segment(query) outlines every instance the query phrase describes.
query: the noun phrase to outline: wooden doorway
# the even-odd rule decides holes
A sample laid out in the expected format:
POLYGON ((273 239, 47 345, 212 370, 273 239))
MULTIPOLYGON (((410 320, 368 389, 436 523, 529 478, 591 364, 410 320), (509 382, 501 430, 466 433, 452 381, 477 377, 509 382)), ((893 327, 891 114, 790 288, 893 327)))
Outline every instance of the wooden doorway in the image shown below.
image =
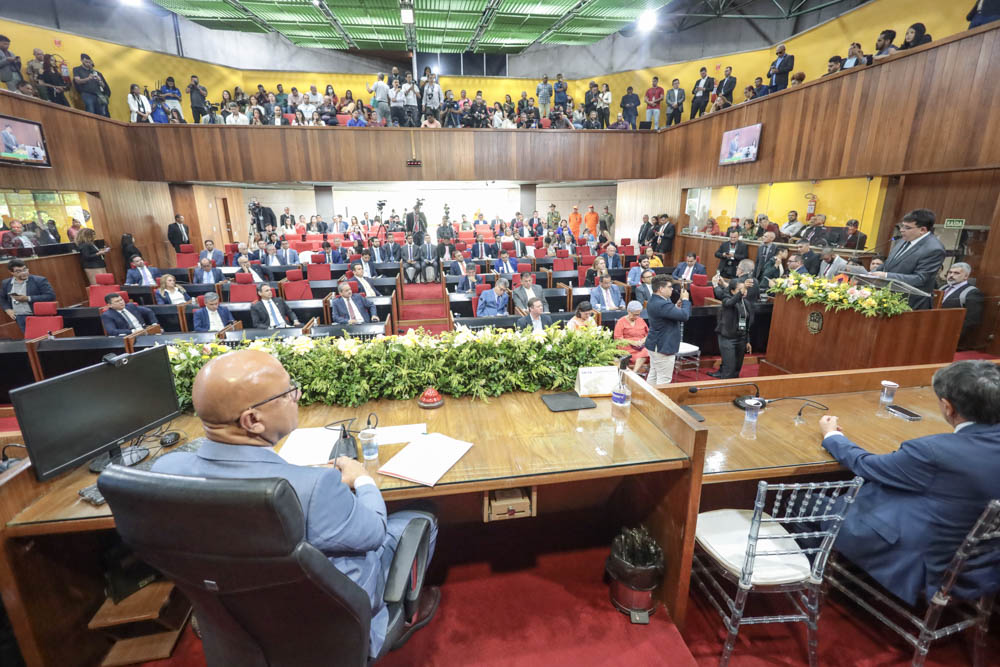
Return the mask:
POLYGON ((218 221, 221 229, 224 229, 228 243, 235 243, 237 242, 233 231, 227 197, 216 197, 216 212, 218 221))

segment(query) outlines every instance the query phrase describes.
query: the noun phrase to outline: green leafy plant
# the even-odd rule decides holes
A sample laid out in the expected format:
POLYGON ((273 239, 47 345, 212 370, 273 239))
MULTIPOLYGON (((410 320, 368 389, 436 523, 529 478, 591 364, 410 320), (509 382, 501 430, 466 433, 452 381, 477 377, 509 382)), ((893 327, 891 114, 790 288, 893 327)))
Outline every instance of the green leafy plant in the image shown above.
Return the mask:
POLYGON ((807 305, 819 304, 824 306, 827 311, 853 310, 867 317, 891 317, 911 310, 905 294, 893 292, 886 288, 874 288, 862 285, 852 285, 846 282, 834 281, 805 274, 792 273, 784 277, 772 280, 769 293, 802 300, 807 305))
MULTIPOLYGON (((242 342, 238 349, 260 349, 277 357, 303 390, 302 403, 354 406, 382 398, 411 399, 431 385, 443 394, 484 399, 513 391, 564 390, 573 388, 579 367, 611 365, 621 353, 609 330, 598 327, 585 327, 573 332, 553 326, 542 332, 485 329, 475 332, 463 327, 434 336, 421 330, 364 341, 354 338, 269 338, 242 342)), ((176 390, 183 408, 191 403, 191 386, 199 370, 212 358, 234 350, 230 347, 217 344, 178 342, 168 346, 176 390)))

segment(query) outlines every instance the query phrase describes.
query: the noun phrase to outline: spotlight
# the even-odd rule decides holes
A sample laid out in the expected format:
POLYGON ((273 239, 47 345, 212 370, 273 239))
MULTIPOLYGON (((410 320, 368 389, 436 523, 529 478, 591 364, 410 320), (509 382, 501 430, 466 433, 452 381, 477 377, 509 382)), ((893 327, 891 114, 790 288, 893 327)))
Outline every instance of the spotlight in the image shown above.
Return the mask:
POLYGON ((320 0, 312 0, 312 4, 315 6, 319 7, 320 5, 320 0))
POLYGON ((401 7, 401 23, 406 24, 414 24, 414 13, 413 8, 407 7, 401 7))
POLYGON ((654 9, 649 9, 642 12, 637 23, 637 29, 642 32, 648 32, 654 29, 657 23, 657 11, 654 9))
POLYGON ((123 5, 134 7, 138 7, 143 4, 143 0, 120 0, 123 5))

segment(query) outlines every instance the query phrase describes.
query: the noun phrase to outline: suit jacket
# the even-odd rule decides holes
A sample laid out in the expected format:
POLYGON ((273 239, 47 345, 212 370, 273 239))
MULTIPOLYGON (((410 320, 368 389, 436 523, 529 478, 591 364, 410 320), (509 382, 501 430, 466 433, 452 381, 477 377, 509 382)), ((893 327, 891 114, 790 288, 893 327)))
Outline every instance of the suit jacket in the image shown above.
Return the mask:
MULTIPOLYGON (((527 302, 531 297, 528 296, 526 289, 522 286, 518 286, 513 292, 514 307, 527 312, 528 308, 527 302)), ((544 312, 549 312, 549 306, 547 301, 543 295, 543 289, 536 284, 533 289, 533 296, 536 296, 542 300, 544 312)))
MULTIPOLYGON (((258 300, 252 304, 250 311, 252 324, 252 328, 270 328, 270 319, 269 308, 267 308, 262 300, 258 300)), ((284 300, 278 297, 272 297, 271 301, 273 301, 279 313, 284 319, 288 326, 292 326, 297 320, 296 316, 284 300)))
POLYGON ((167 233, 169 243, 173 246, 176 252, 180 252, 180 245, 184 243, 191 243, 190 230, 187 224, 182 225, 176 222, 169 224, 168 226, 167 233), (187 240, 184 240, 185 234, 187 240), (183 227, 183 234, 181 228, 181 227, 183 227))
MULTIPOLYGON (((376 306, 366 297, 359 293, 357 294, 352 294, 351 298, 355 306, 361 315, 364 322, 371 322, 376 315, 376 306)), ((332 319, 335 324, 347 324, 350 320, 349 310, 343 298, 336 298, 331 301, 331 315, 332 319)))
POLYGON ((828 233, 832 230, 828 230, 823 224, 819 226, 810 226, 803 228, 798 236, 803 240, 808 242, 811 245, 820 245, 828 240, 828 233))
POLYGON ((691 303, 687 300, 679 302, 680 306, 676 306, 668 300, 654 293, 646 305, 649 327, 645 345, 646 349, 668 355, 673 355, 677 353, 681 340, 680 322, 688 321, 691 311, 691 303))
MULTIPOLYGON (((944 262, 945 250, 940 240, 933 233, 929 233, 913 246, 901 253, 902 241, 896 244, 887 258, 882 270, 886 272, 888 278, 904 282, 928 293, 934 290, 936 277, 944 262)), ((912 309, 929 309, 931 305, 931 297, 910 296, 909 302, 912 309)))
POLYGON ((465 271, 464 267, 468 266, 468 264, 463 262, 461 265, 458 261, 452 261, 449 270, 449 274, 453 276, 465 276, 465 271))
POLYGON ((801 255, 803 265, 808 273, 814 275, 818 275, 820 269, 821 261, 820 255, 811 250, 806 253, 801 255))
POLYGON ((199 261, 206 257, 215 262, 215 266, 224 266, 224 254, 221 250, 215 249, 211 253, 206 249, 199 252, 199 261))
POLYGON ((622 256, 617 253, 613 256, 606 253, 600 255, 605 261, 608 270, 615 269, 619 269, 623 268, 622 260, 622 256))
POLYGON ((195 269, 194 274, 194 284, 208 284, 203 281, 206 274, 210 276, 212 283, 217 283, 225 281, 225 277, 221 270, 217 268, 213 268, 208 272, 203 271, 200 267, 195 269))
MULTIPOLYGON (((130 268, 126 274, 125 285, 141 285, 143 280, 142 275, 138 269, 130 268)), ((146 265, 154 281, 157 281, 161 274, 160 269, 146 265)))
POLYGON ((463 275, 456 288, 456 293, 473 292, 475 291, 475 286, 479 284, 484 284, 485 280, 483 275, 477 274, 474 281, 470 281, 468 277, 463 275))
POLYGON ((502 260, 498 258, 495 261, 493 265, 493 270, 498 273, 503 274, 512 274, 517 273, 517 260, 514 258, 508 258, 507 263, 510 267, 509 271, 504 268, 502 260))
MULTIPOLYGON (((516 329, 520 330, 525 329, 532 329, 533 327, 532 320, 530 315, 525 315, 517 320, 516 325, 516 329)), ((541 323, 543 328, 550 326, 553 322, 551 315, 544 313, 540 316, 541 323)))
POLYGON ((773 243, 768 246, 762 243, 758 246, 757 258, 755 262, 754 277, 760 280, 763 276, 765 270, 768 265, 773 264, 772 260, 776 255, 778 251, 778 247, 773 243))
POLYGON ((498 298, 494 289, 488 289, 481 294, 477 305, 477 317, 497 316, 507 315, 509 297, 506 291, 498 298))
POLYGON ((315 255, 318 254, 323 258, 323 263, 332 264, 340 264, 345 262, 346 257, 342 255, 340 251, 336 250, 331 250, 327 252, 312 253, 315 255))
POLYGON ((418 254, 417 255, 420 261, 427 263, 435 263, 439 258, 436 244, 428 244, 426 243, 417 247, 418 254))
POLYGON ((254 260, 253 253, 248 252, 248 253, 241 254, 237 252, 233 256, 230 263, 231 267, 239 267, 239 261, 238 261, 240 257, 246 257, 250 261, 254 260))
POLYGON ((384 245, 383 248, 388 254, 389 260, 391 262, 398 262, 401 258, 401 251, 402 247, 399 243, 391 242, 384 245))
POLYGON ((251 261, 259 261, 263 263, 267 256, 266 250, 255 249, 257 250, 250 251, 248 255, 251 261))
MULTIPOLYGON (((823 445, 834 458, 865 481, 845 519, 834 548, 864 569, 891 592, 912 605, 923 594, 928 600, 940 584, 945 570, 956 550, 990 499, 1000 497, 1000 425, 969 424, 957 433, 945 433, 904 441, 896 452, 882 455, 871 454, 853 443, 841 433, 823 439, 823 445)), ((976 584, 992 583, 994 589, 1000 585, 1000 566, 977 571, 982 577, 969 577, 976 584)))
POLYGON ((654 251, 660 253, 671 253, 676 233, 676 227, 672 222, 668 222, 660 227, 659 234, 652 240, 654 247, 654 251))
POLYGON ((733 98, 733 93, 737 84, 737 78, 733 76, 720 78, 716 88, 716 92, 717 96, 724 96, 732 102, 733 98))
POLYGON ((388 613, 380 595, 384 578, 379 551, 386 539, 386 506, 376 485, 362 485, 354 492, 342 482, 340 472, 335 468, 297 466, 287 463, 271 449, 263 447, 222 444, 203 438, 197 452, 176 452, 157 458, 153 468, 154 472, 215 478, 284 478, 292 485, 302 507, 306 530, 305 539, 329 558, 333 565, 366 591, 371 602, 373 615, 370 628, 371 654, 377 654, 384 640, 388 621, 388 613))
MULTIPOLYGON (((682 279, 687 268, 687 262, 681 262, 676 266, 671 275, 677 279, 682 279)), ((692 271, 692 275, 699 274, 707 275, 706 269, 704 265, 696 261, 692 271)))
MULTIPOLYGON (((984 295, 976 286, 965 285, 954 291, 946 294, 941 303, 941 308, 962 308, 960 295, 964 292, 966 313, 962 330, 963 336, 981 323, 984 306, 984 295)), ((947 285, 943 289, 948 290, 947 285)))
POLYGON ((668 114, 670 112, 674 109, 669 105, 672 103, 678 103, 677 111, 683 112, 683 104, 686 99, 686 94, 683 88, 674 89, 669 87, 665 92, 664 97, 664 108, 668 114), (673 97, 676 96, 676 101, 673 97))
MULTIPOLYGON (((109 308, 100 315, 107 335, 112 336, 131 334, 132 330, 126 318, 113 309, 109 308)), ((158 322, 155 315, 151 309, 131 303, 127 303, 125 307, 144 327, 154 324, 158 322)))
MULTIPOLYGON (((29 275, 27 280, 26 291, 29 304, 39 302, 58 301, 51 285, 45 277, 36 275, 29 275)), ((13 308, 13 303, 10 296, 13 284, 14 277, 9 277, 0 284, 0 309, 6 310, 13 308)))
POLYGON ((593 287, 590 292, 590 299, 594 308, 601 311, 611 309, 611 308, 625 305, 618 285, 612 284, 609 289, 611 296, 612 303, 609 304, 605 303, 603 290, 599 287, 593 287))
POLYGON ((406 245, 400 245, 399 260, 404 262, 409 261, 418 262, 421 258, 421 251, 420 246, 413 244, 412 247, 412 251, 408 249, 410 247, 406 245))
MULTIPOLYGON (((193 317, 195 332, 208 332, 210 324, 209 313, 208 308, 201 308, 194 311, 193 317)), ((220 305, 217 311, 224 326, 231 324, 234 320, 233 316, 226 307, 220 305)))
POLYGON ((292 265, 299 264, 299 256, 296 250, 289 248, 288 250, 278 249, 276 253, 282 265, 292 265))
POLYGON ((852 235, 845 234, 841 239, 840 245, 845 248, 850 249, 856 249, 861 250, 865 248, 867 243, 867 235, 859 231, 852 235))
POLYGON ((471 252, 472 258, 476 259, 495 258, 499 255, 497 247, 495 244, 485 243, 482 244, 482 251, 479 243, 477 242, 472 245, 471 252))
POLYGON ((769 76, 773 90, 781 90, 787 88, 788 84, 789 73, 794 69, 794 56, 786 53, 779 65, 777 57, 771 64, 771 68, 775 68, 775 72, 769 76))
POLYGON ((697 89, 701 80, 700 76, 695 82, 692 88, 693 99, 700 102, 702 96, 706 102, 707 102, 711 94, 715 89, 716 85, 715 81, 713 77, 706 77, 704 88, 702 95, 699 95, 697 89))
POLYGON ((385 246, 381 246, 377 248, 370 246, 369 249, 371 253, 372 263, 388 263, 393 261, 393 253, 385 246))
POLYGON ((509 252, 511 260, 516 260, 520 258, 527 258, 531 249, 521 240, 516 238, 514 241, 514 248, 509 252))
POLYGON ((640 283, 633 288, 633 299, 645 305, 651 298, 652 294, 650 286, 640 283))
POLYGON ((642 223, 638 232, 637 237, 637 243, 640 247, 646 244, 647 239, 650 235, 653 227, 651 222, 647 221, 642 223))
POLYGON ((736 274, 736 268, 740 261, 748 257, 748 250, 746 245, 742 241, 738 241, 733 248, 734 252, 732 259, 728 255, 731 243, 727 241, 721 244, 720 248, 716 251, 715 255, 720 261, 718 270, 724 278, 733 278, 736 274))
MULTIPOLYGON (((273 275, 270 269, 263 265, 251 265, 251 270, 257 273, 261 277, 263 281, 269 282, 273 280, 273 275)), ((236 273, 238 274, 247 272, 240 268, 236 273)))
POLYGON ((820 269, 818 275, 828 279, 832 279, 836 276, 842 273, 848 262, 836 254, 830 262, 821 259, 820 269))

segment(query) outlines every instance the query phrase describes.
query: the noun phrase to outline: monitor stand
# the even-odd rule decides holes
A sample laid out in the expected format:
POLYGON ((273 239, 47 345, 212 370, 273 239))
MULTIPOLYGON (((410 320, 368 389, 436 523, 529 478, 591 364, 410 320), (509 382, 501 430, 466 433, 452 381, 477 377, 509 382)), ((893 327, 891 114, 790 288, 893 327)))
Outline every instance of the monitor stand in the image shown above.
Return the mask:
POLYGON ((124 449, 117 447, 110 450, 107 454, 103 454, 90 462, 89 467, 90 472, 96 473, 100 473, 111 464, 121 465, 129 467, 134 466, 146 459, 149 454, 149 449, 141 446, 131 446, 124 449))

